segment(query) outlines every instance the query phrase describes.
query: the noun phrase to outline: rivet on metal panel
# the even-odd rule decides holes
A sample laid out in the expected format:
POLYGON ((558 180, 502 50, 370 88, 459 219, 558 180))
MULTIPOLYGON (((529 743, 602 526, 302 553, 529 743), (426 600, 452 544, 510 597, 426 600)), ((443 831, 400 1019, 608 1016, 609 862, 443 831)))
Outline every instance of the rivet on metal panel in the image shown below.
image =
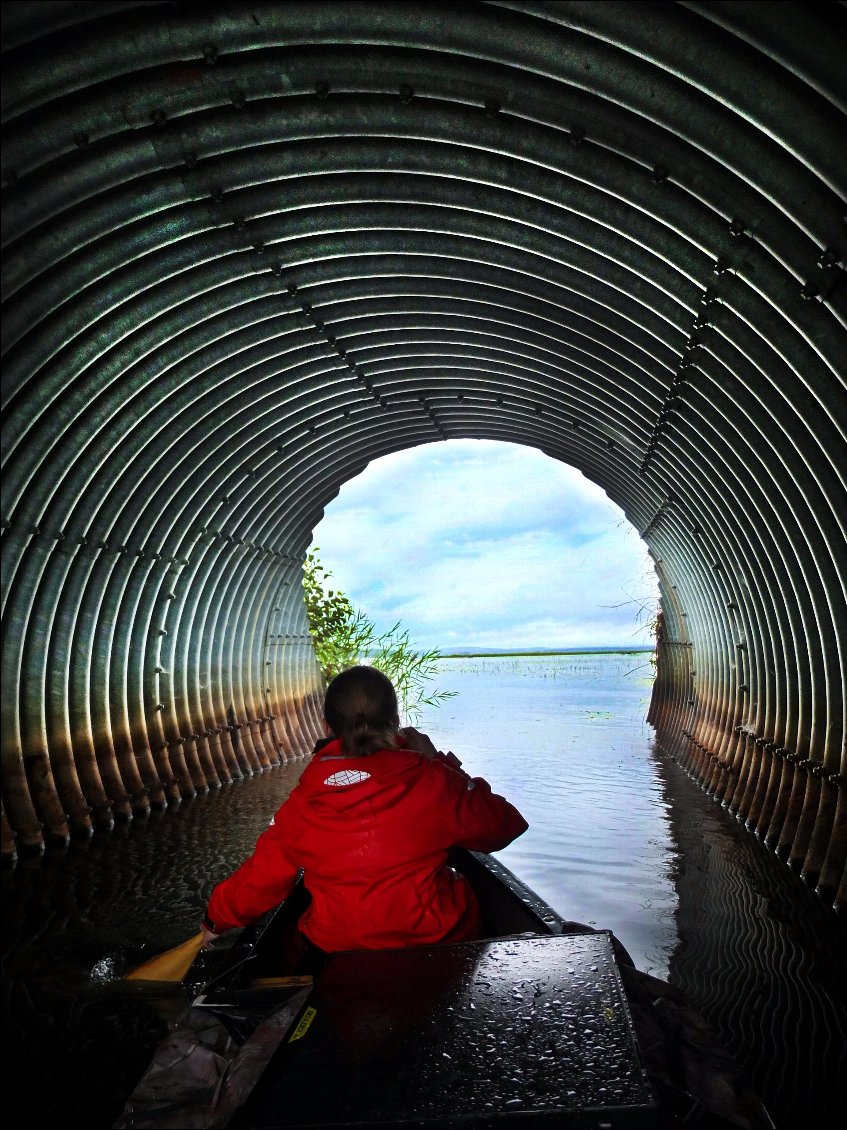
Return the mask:
POLYGON ((569 138, 571 146, 579 146, 585 139, 585 131, 580 127, 572 127, 569 133, 569 138))
POLYGON ((715 262, 712 270, 714 275, 721 275, 729 270, 729 261, 722 257, 718 257, 715 262))
POLYGON ((718 296, 715 290, 711 288, 706 288, 703 292, 700 298, 700 303, 705 306, 708 306, 718 301, 718 296))
POLYGON ((158 703, 155 708, 158 712, 164 711, 166 708, 164 703, 158 703))
POLYGON ((487 117, 494 117, 501 111, 501 105, 497 100, 491 99, 486 99, 484 102, 484 109, 487 117))
POLYGON ((410 103, 414 95, 414 90, 409 84, 402 84, 399 89, 400 98, 403 103, 407 105, 410 103))
POLYGON ((330 85, 326 82, 320 81, 315 84, 315 91, 319 98, 324 99, 327 97, 330 90, 330 85))
POLYGON ((287 286, 287 292, 290 296, 294 297, 298 292, 298 288, 296 284, 290 281, 287 286))
POLYGON ((191 151, 184 154, 183 158, 185 166, 190 169, 194 169, 196 167, 198 160, 198 156, 196 151, 191 151))
POLYGON ((213 203, 219 204, 223 202, 224 198, 224 191, 219 187, 217 187, 212 190, 210 198, 213 203))
POLYGON ((240 90, 236 90, 231 96, 231 103, 237 108, 243 108, 246 103, 246 94, 240 90))
POLYGON ((836 249, 831 247, 824 250, 821 254, 817 262, 817 266, 822 269, 827 269, 836 265, 839 263, 839 255, 836 249))
POLYGON ((218 51, 216 46, 212 44, 204 44, 202 48, 202 53, 207 65, 214 65, 218 56, 218 51))
POLYGON ((729 227, 730 233, 733 237, 739 237, 745 235, 745 226, 744 221, 736 217, 731 222, 729 227))
POLYGON ((801 288, 800 295, 805 300, 812 300, 819 297, 819 293, 816 287, 808 282, 801 288))
POLYGON ((668 178, 669 174, 667 169, 661 165, 656 165, 652 171, 652 178, 655 184, 659 184, 664 183, 668 178))

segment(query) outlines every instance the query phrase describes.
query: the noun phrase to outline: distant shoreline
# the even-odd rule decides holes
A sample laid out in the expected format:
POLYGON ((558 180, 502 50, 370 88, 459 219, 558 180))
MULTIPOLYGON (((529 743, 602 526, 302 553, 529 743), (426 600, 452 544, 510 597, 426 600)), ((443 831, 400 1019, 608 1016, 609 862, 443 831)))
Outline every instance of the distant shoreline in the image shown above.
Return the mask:
POLYGON ((483 658, 508 656, 519 657, 572 655, 593 654, 641 654, 654 652, 655 648, 649 646, 621 647, 608 646, 610 647, 589 647, 566 649, 513 649, 483 649, 479 650, 461 649, 457 651, 440 653, 440 659, 465 658, 483 658))

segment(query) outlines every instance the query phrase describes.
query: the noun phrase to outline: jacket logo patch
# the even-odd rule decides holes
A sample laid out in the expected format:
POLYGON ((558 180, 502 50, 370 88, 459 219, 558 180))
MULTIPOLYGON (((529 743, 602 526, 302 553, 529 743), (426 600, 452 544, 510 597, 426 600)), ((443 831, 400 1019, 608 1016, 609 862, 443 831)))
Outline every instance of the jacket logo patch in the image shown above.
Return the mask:
POLYGON ((371 775, 367 772, 360 770, 354 770, 347 769, 337 771, 324 780, 324 784, 331 786, 346 786, 360 783, 366 780, 370 779, 371 775))

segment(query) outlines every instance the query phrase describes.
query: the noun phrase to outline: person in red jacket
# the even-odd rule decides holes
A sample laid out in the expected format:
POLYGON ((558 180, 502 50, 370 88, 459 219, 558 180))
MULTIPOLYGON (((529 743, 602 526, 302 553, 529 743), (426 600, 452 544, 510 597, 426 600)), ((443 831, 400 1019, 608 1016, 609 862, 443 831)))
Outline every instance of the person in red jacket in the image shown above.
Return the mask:
POLYGON ((319 742, 299 781, 258 840, 250 858, 212 890, 203 924, 205 946, 222 932, 250 923, 289 896, 300 874, 312 899, 300 922, 301 933, 321 951, 392 948, 479 938, 483 929, 479 905, 470 883, 447 864, 449 850, 455 846, 486 852, 502 849, 529 827, 519 811, 480 777, 469 777, 454 754, 438 752, 427 736, 413 728, 400 728, 396 693, 390 680, 374 667, 356 666, 336 675, 327 689, 324 706, 326 739, 319 742))

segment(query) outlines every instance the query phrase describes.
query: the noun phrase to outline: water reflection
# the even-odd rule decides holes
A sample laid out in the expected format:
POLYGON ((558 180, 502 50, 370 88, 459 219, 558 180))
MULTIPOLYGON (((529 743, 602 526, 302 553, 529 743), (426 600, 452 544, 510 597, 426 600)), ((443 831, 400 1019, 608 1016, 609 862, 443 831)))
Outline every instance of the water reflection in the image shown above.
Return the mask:
POLYGON ((456 698, 424 713, 421 724, 441 747, 453 748, 470 773, 479 772, 519 807, 531 825, 527 832, 497 856, 566 918, 613 930, 642 970, 665 977, 677 939, 673 874, 677 854, 668 826, 667 805, 652 748, 653 732, 645 721, 652 684, 649 652, 469 658, 442 661, 438 687, 459 692, 456 698))

